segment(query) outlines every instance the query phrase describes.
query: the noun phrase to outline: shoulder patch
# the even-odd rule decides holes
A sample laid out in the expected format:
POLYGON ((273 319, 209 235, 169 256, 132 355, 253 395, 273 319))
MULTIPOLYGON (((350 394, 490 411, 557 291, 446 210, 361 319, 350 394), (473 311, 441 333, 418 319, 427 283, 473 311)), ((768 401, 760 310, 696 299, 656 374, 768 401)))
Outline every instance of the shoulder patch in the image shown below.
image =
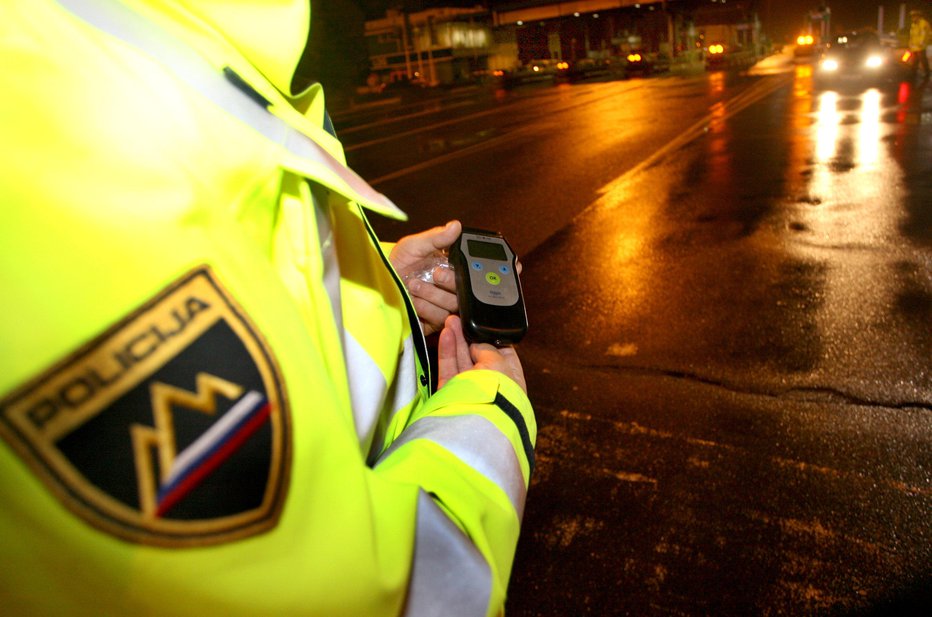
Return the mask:
POLYGON ((0 401, 0 432, 65 505, 92 525, 129 541, 162 546, 184 546, 222 543, 261 532, 276 525, 287 485, 290 460, 290 417, 279 371, 264 341, 208 267, 186 274, 125 319, 27 385, 0 401))

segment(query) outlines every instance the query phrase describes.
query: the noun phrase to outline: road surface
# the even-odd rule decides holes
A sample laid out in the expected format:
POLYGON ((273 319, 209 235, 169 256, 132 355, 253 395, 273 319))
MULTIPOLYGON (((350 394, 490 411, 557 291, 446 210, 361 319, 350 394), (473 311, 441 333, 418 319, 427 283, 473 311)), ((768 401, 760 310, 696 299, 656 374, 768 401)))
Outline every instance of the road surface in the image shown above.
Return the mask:
POLYGON ((416 105, 396 104, 333 114, 351 164, 412 216, 408 223, 372 222, 386 239, 453 219, 504 231, 521 256, 531 330, 519 348, 539 422, 537 461, 506 610, 509 616, 616 615, 929 614, 932 558, 932 85, 894 83, 879 89, 822 91, 813 87, 811 67, 776 58, 743 73, 710 73, 527 87, 510 91, 466 90, 416 105))

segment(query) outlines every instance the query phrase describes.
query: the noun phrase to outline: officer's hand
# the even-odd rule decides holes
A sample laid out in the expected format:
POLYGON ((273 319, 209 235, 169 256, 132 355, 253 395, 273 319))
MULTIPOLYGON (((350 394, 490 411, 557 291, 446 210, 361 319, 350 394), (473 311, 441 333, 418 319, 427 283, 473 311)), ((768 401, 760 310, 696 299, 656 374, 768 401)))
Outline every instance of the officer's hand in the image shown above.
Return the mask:
POLYGON ((486 369, 498 371, 511 378, 527 393, 527 388, 522 366, 514 347, 497 348, 488 344, 468 344, 464 337, 460 318, 452 314, 446 320, 438 341, 438 389, 444 386, 446 382, 464 371, 475 369, 486 369))
MULTIPOLYGON (((455 290, 455 278, 452 269, 438 267, 433 270, 434 285, 412 277, 407 282, 407 287, 410 293, 425 335, 429 335, 442 329, 445 319, 450 315, 459 311, 455 290)), ((407 236, 399 240, 392 249, 389 258, 398 273, 402 273, 415 267, 429 257, 449 248, 459 236, 462 228, 460 221, 453 220, 442 227, 436 227, 418 234, 407 236)))

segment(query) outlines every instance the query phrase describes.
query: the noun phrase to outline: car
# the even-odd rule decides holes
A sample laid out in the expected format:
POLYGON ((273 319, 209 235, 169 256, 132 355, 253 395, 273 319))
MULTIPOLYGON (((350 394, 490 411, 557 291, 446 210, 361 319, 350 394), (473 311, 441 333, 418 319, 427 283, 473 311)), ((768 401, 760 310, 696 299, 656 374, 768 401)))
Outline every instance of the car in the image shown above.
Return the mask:
POLYGON ((665 72, 669 70, 670 66, 669 58, 660 54, 654 54, 641 50, 631 50, 625 57, 625 76, 641 75, 644 76, 656 73, 665 72))
POLYGON ((726 53, 731 51, 725 44, 718 42, 712 42, 706 49, 705 60, 706 68, 711 69, 717 69, 726 68, 729 64, 730 54, 726 53))
POLYGON ((882 44, 877 34, 871 31, 845 33, 837 36, 819 60, 815 75, 818 84, 824 86, 839 86, 847 84, 859 86, 868 85, 876 85, 899 80, 903 75, 903 64, 900 60, 898 50, 882 44))
POLYGON ((525 64, 507 69, 495 69, 492 73, 493 79, 500 85, 507 88, 527 83, 542 81, 553 81, 558 71, 558 61, 550 59, 531 60, 525 64))
POLYGON ((557 70, 556 77, 557 81, 568 81, 572 82, 595 77, 600 77, 615 74, 617 63, 608 58, 583 58, 573 62, 565 61, 558 62, 556 66, 557 70))
POLYGON ((812 60, 818 56, 819 48, 815 37, 810 34, 800 34, 797 38, 793 54, 796 60, 812 60))
POLYGON ((705 51, 705 68, 710 71, 729 70, 744 70, 754 65, 759 59, 757 53, 753 47, 744 47, 740 45, 727 45, 723 43, 717 42, 708 45, 705 51))

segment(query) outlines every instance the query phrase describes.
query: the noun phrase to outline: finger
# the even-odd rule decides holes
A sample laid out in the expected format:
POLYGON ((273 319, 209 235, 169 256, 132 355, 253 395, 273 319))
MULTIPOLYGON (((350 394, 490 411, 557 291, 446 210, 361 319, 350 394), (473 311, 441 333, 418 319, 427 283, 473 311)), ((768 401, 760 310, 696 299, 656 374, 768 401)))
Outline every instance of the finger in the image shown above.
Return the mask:
POLYGON ((500 351, 492 345, 484 343, 471 344, 469 348, 471 358, 475 364, 484 364, 493 365, 498 363, 502 360, 500 351))
POLYGON ((498 351, 511 367, 517 369, 523 376, 523 368, 520 359, 516 350, 514 347, 509 346, 509 347, 500 348, 498 351))
POLYGON ((441 330, 447 317, 451 313, 415 297, 413 303, 426 337, 435 332, 441 330))
POLYGON ((489 369, 500 372, 509 377, 514 381, 527 393, 527 387, 524 372, 516 351, 513 347, 496 348, 488 344, 471 345, 471 354, 475 361, 475 367, 489 369))
POLYGON ((435 286, 447 291, 455 293, 455 274, 451 269, 438 267, 433 270, 433 279, 435 286))
POLYGON ((461 371, 472 369, 474 363, 471 358, 469 345, 465 339, 460 318, 455 315, 450 315, 446 320, 445 325, 453 330, 456 340, 456 348, 457 364, 461 371))
POLYGON ((458 367, 455 334, 451 328, 445 327, 441 332, 438 341, 438 389, 443 387, 445 383, 454 377, 460 372, 458 367))
POLYGON ((425 302, 432 304, 450 313, 456 312, 458 307, 457 298, 455 294, 431 284, 415 279, 411 279, 408 283, 408 288, 411 295, 415 300, 420 299, 425 302))

